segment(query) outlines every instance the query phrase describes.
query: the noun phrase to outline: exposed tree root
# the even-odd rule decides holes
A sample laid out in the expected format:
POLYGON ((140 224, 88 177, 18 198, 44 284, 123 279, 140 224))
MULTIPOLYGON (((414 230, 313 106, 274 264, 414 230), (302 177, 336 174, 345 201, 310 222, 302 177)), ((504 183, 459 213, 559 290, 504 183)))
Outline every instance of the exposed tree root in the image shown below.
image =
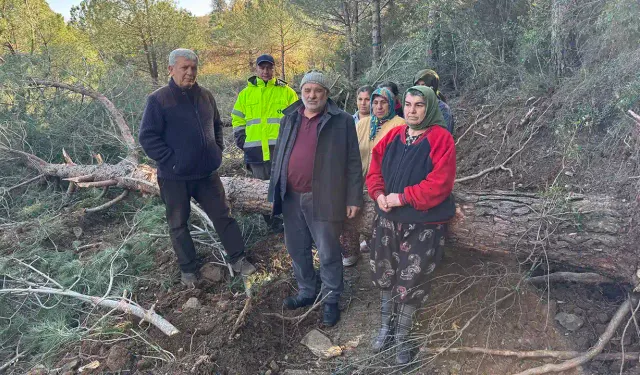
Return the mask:
POLYGON ((240 327, 244 325, 247 316, 252 306, 252 302, 253 298, 250 297, 246 299, 244 307, 238 316, 234 325, 231 331, 228 339, 231 340, 233 339, 236 333, 240 327))

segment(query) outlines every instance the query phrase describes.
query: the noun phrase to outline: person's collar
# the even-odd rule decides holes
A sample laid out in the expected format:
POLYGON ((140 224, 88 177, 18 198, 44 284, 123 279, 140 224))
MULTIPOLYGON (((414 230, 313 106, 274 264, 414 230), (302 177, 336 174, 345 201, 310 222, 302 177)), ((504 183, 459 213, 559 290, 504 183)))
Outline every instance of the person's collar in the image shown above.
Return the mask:
POLYGON ((276 83, 277 78, 275 77, 266 82, 256 75, 252 76, 248 79, 248 84, 253 86, 262 87, 274 86, 276 83))
POLYGON ((185 92, 189 94, 191 94, 195 93, 199 91, 199 86, 197 82, 195 82, 193 86, 190 88, 184 89, 177 85, 174 80, 171 76, 169 83, 170 88, 175 91, 181 93, 181 92, 185 92))
MULTIPOLYGON (((314 114, 314 116, 309 119, 312 119, 319 118, 323 116, 327 113, 328 105, 325 104, 325 105, 322 111, 318 113, 314 114)), ((306 107, 303 105, 298 109, 298 113, 301 115, 306 117, 309 118, 309 117, 305 115, 305 111, 306 107)))

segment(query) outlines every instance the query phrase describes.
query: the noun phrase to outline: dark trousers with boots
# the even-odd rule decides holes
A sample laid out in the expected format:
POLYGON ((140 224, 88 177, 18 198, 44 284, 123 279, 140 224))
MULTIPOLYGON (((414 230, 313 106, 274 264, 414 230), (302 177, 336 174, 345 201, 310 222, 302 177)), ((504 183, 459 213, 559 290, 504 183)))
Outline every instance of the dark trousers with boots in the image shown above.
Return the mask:
MULTIPOLYGON (((266 161, 268 162, 260 163, 248 164, 249 169, 251 172, 254 178, 267 181, 270 180, 271 170, 271 161, 266 161)), ((277 217, 267 214, 262 214, 263 218, 268 227, 276 232, 280 232, 282 229, 283 222, 281 218, 277 217)))
POLYGON ((195 199, 213 223, 215 229, 219 236, 227 254, 227 260, 233 263, 243 257, 245 250, 244 243, 240 229, 235 219, 230 216, 230 212, 226 202, 224 188, 217 172, 203 179, 182 181, 158 178, 161 198, 165 204, 167 221, 170 229, 170 238, 182 272, 192 273, 197 270, 197 264, 195 247, 188 228, 188 221, 191 210, 191 198, 195 199))

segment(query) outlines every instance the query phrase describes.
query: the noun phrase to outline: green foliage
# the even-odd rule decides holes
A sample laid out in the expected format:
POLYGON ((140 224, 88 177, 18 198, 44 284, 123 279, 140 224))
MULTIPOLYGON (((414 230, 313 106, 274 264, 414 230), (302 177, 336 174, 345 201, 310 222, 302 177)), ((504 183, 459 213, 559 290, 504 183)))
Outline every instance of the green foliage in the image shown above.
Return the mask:
POLYGON ((195 18, 187 11, 177 9, 173 2, 164 0, 120 0, 116 1, 106 0, 85 0, 78 6, 73 8, 71 24, 79 30, 87 34, 100 53, 108 57, 121 66, 133 65, 139 70, 147 73, 155 82, 166 71, 168 53, 174 49, 186 45, 195 50, 202 46, 204 40, 195 18))

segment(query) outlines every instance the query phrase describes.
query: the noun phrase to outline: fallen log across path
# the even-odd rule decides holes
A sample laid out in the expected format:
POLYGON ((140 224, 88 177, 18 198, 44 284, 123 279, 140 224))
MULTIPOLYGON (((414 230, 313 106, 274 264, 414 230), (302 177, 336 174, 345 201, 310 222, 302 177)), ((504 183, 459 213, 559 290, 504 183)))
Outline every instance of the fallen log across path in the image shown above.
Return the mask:
MULTIPOLYGON (((457 206, 457 215, 449 227, 449 236, 453 246, 477 250, 487 254, 517 256, 519 260, 533 260, 536 256, 552 263, 594 271, 615 280, 631 282, 638 268, 638 246, 634 247, 632 231, 636 224, 632 219, 633 204, 605 196, 568 195, 551 198, 531 193, 507 191, 467 191, 457 186, 454 193, 457 206)), ((155 169, 147 165, 134 163, 126 159, 115 165, 106 164, 88 165, 48 163, 34 155, 0 146, 0 150, 21 157, 26 164, 46 176, 60 178, 80 187, 102 187, 104 182, 114 187, 155 195, 159 193, 155 169)), ((268 182, 246 177, 222 177, 228 200, 235 213, 270 213, 271 206, 267 199, 268 182)), ((375 215, 374 202, 365 195, 365 204, 361 215, 357 218, 359 231, 366 236, 370 235, 372 222, 375 215)))

